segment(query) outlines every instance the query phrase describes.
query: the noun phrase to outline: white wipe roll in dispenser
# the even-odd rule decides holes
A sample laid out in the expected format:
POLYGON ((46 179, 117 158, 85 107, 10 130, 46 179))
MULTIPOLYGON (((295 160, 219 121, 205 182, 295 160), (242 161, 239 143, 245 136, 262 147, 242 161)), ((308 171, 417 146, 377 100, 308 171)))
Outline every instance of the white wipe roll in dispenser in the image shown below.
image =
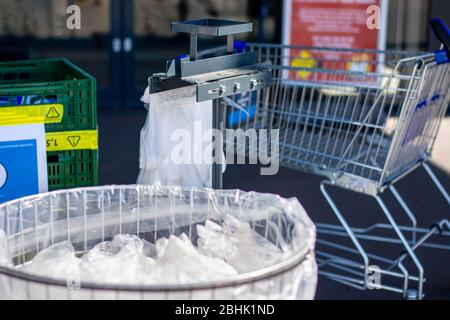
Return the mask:
POLYGON ((204 159, 206 153, 211 150, 212 136, 212 101, 196 102, 196 86, 188 86, 151 94, 148 87, 141 99, 148 109, 148 115, 140 137, 140 172, 137 180, 137 184, 152 184, 173 185, 197 187, 211 187, 211 157, 204 159))

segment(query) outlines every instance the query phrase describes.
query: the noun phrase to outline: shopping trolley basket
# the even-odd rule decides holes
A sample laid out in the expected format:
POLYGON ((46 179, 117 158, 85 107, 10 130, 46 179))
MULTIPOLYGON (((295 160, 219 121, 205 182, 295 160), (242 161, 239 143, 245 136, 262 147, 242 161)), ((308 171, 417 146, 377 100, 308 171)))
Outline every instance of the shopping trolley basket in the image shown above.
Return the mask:
MULTIPOLYGON (((424 270, 414 251, 420 246, 427 246, 450 249, 450 245, 431 244, 427 240, 438 231, 448 236, 450 232, 443 230, 450 227, 448 220, 441 220, 430 229, 418 228, 416 217, 393 184, 418 167, 422 166, 450 205, 450 197, 426 163, 430 156, 439 127, 449 104, 450 74, 448 31, 441 21, 434 20, 431 25, 447 48, 433 53, 414 53, 391 51, 338 49, 264 44, 248 44, 247 49, 258 53, 258 62, 272 64, 274 85, 243 100, 241 96, 237 98, 247 112, 232 110, 227 113, 228 127, 239 129, 277 129, 279 136, 279 147, 269 150, 278 150, 280 165, 327 177, 320 185, 323 194, 342 225, 318 224, 319 241, 323 250, 319 253, 321 273, 331 279, 362 289, 373 286, 371 274, 378 273, 382 282, 374 284, 379 288, 385 289, 413 297, 422 298, 424 270), (354 191, 374 197, 384 213, 389 224, 378 223, 365 229, 352 228, 342 214, 327 189, 330 185, 354 191), (375 240, 401 244, 404 250, 400 256, 393 259, 367 252, 361 240, 375 240), (411 221, 411 227, 399 226, 380 195, 386 190, 390 190, 411 221), (351 241, 351 247, 323 239, 328 235, 348 237, 351 241), (394 230, 395 237, 377 236, 372 234, 385 229, 394 230), (413 262, 414 272, 406 267, 405 259, 413 262), (388 278, 400 279, 399 285, 391 285, 388 278), (412 235, 407 241, 406 233, 412 235)), ((227 145, 227 152, 244 153, 251 158, 257 150, 243 140, 227 145)), ((278 154, 270 154, 273 159, 278 154)))

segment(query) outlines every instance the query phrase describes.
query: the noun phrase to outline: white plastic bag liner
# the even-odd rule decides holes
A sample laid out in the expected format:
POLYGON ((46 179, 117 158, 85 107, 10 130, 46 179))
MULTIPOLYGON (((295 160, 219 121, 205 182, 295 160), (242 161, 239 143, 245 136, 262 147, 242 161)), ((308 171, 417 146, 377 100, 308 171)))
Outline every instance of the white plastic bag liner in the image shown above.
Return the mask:
POLYGON ((140 172, 137 180, 137 184, 151 184, 174 185, 197 187, 211 187, 211 159, 204 159, 204 150, 211 147, 212 136, 210 131, 212 127, 212 101, 196 102, 196 86, 189 86, 149 95, 149 88, 147 88, 141 100, 148 108, 148 114, 146 122, 141 132, 140 143, 140 172))
POLYGON ((314 225, 296 198, 285 199, 276 195, 236 190, 219 190, 141 185, 137 186, 108 186, 56 191, 13 201, 0 205, 0 229, 6 232, 8 243, 0 238, 0 252, 6 253, 6 263, 0 266, 0 299, 123 299, 127 298, 146 299, 314 299, 317 280, 317 266, 314 255, 316 233, 314 225), (244 262, 251 256, 262 262, 257 264, 240 265, 241 272, 209 282, 174 284, 164 280, 156 285, 138 284, 126 281, 116 284, 106 283, 101 279, 93 280, 51 277, 55 274, 32 274, 24 272, 20 267, 57 242, 69 240, 78 254, 87 252, 103 241, 109 241, 119 234, 135 235, 157 246, 159 240, 171 236, 188 237, 193 244, 214 256, 219 256, 223 253, 213 248, 224 248, 228 262, 239 266, 236 262, 239 255, 244 262), (283 252, 280 259, 258 259, 265 256, 260 247, 276 247, 283 252), (217 240, 225 237, 245 240, 241 241, 221 242, 204 235, 207 230, 216 232, 217 240), (254 233, 258 235, 251 240, 244 235, 254 233), (10 256, 15 264, 13 269, 10 256))

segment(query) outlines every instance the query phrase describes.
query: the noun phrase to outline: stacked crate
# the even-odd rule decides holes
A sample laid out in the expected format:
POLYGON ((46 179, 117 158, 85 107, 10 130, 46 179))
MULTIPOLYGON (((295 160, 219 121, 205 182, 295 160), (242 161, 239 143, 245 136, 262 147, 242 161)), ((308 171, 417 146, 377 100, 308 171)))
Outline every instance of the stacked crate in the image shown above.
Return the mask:
POLYGON ((47 59, 0 63, 0 125, 15 125, 31 123, 45 123, 47 147, 47 157, 49 190, 63 189, 76 187, 98 185, 98 148, 96 102, 96 82, 94 78, 65 59, 47 59))

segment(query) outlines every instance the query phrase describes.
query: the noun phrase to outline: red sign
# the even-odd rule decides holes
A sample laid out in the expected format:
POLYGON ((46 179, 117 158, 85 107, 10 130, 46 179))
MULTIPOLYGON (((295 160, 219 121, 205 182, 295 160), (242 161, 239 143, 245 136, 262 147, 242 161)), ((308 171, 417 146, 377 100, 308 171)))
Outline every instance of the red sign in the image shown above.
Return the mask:
MULTIPOLYGON (((284 45, 329 48, 364 49, 384 49, 385 40, 382 31, 370 25, 370 11, 368 14, 368 8, 373 5, 386 8, 385 0, 285 0, 284 15, 284 45)), ((375 71, 377 67, 375 60, 377 55, 371 52, 328 50, 316 50, 312 48, 291 48, 288 54, 290 58, 289 65, 296 67, 346 70, 368 72, 375 71)), ((299 70, 301 71, 290 72, 289 78, 299 80, 323 80, 342 81, 343 76, 337 76, 336 73, 330 74, 318 74, 299 70)), ((381 29, 385 29, 385 25, 381 25, 381 29)))

